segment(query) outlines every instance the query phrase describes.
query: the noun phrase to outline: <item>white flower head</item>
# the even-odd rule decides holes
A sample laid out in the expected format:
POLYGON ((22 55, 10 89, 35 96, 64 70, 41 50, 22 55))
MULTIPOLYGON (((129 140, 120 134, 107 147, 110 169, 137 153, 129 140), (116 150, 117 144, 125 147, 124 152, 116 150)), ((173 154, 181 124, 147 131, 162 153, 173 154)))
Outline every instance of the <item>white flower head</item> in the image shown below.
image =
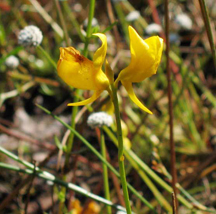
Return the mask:
POLYGON ((187 14, 183 13, 182 14, 178 14, 175 18, 175 22, 183 29, 190 30, 192 29, 192 24, 193 24, 191 19, 187 14))
POLYGON ((126 16, 126 20, 130 22, 137 20, 140 16, 140 12, 136 10, 135 10, 131 12, 126 16))
POLYGON ((109 128, 113 122, 113 120, 111 116, 104 112, 95 112, 97 113, 93 113, 88 117, 87 122, 87 124, 92 128, 100 127, 104 126, 108 126, 109 128))
POLYGON ((41 44, 43 37, 41 30, 37 27, 33 25, 28 25, 30 26, 27 26, 22 30, 19 32, 18 39, 18 43, 24 46, 24 47, 31 46, 37 46, 41 44))
POLYGON ((19 59, 16 57, 12 55, 8 57, 5 62, 6 66, 10 68, 14 68, 18 67, 19 63, 19 59))
POLYGON ((162 27, 159 25, 155 23, 151 23, 153 24, 149 24, 146 28, 145 30, 148 35, 157 34, 158 34, 162 31, 162 27))
MULTIPOLYGON (((98 25, 98 20, 97 19, 93 17, 91 24, 92 24, 92 27, 94 27, 98 25)), ((85 27, 87 27, 88 23, 88 19, 89 18, 85 19, 83 24, 84 24, 85 27)))

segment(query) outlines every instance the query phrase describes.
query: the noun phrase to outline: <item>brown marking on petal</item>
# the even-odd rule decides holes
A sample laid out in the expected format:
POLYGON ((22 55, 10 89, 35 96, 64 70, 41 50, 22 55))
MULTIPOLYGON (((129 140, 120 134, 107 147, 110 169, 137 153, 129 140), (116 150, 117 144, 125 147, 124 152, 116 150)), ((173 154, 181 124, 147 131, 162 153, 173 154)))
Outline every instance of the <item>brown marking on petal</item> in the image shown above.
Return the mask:
POLYGON ((76 62, 80 62, 79 63, 84 61, 85 57, 82 55, 80 55, 76 54, 75 56, 76 62))
POLYGON ((79 63, 84 61, 85 57, 81 55, 79 51, 78 52, 75 48, 71 47, 68 47, 70 48, 64 48, 64 52, 65 51, 71 56, 75 58, 73 59, 77 62, 79 62, 79 63))

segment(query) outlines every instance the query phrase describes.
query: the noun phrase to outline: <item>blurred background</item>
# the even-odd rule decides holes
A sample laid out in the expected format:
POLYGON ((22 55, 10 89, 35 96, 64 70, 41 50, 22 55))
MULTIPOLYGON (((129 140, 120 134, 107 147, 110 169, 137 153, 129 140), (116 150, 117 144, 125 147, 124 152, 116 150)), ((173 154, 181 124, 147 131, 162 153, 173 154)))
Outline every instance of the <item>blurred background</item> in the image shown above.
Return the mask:
MULTIPOLYGON (((74 101, 74 90, 65 85, 58 77, 53 63, 57 63, 59 56, 59 48, 68 46, 68 43, 82 53, 84 46, 89 10, 89 1, 83 0, 79 1, 19 0, 15 1, 3 0, 0 3, 0 136, 0 145, 30 162, 35 161, 39 164, 56 147, 55 136, 61 141, 66 131, 61 124, 40 110, 34 103, 40 104, 60 117, 64 121, 70 124, 71 116, 71 107, 67 107, 67 103, 74 101), (43 36, 42 42, 38 47, 30 46, 26 47, 18 43, 18 37, 21 30, 28 25, 38 26, 43 36), (59 13, 59 7, 61 8, 63 19, 59 13)), ((176 153, 178 181, 191 195, 203 205, 216 208, 216 96, 216 74, 210 45, 198 0, 186 1, 169 0, 169 9, 170 27, 169 31, 170 51, 170 62, 174 119, 174 139, 176 147, 176 153)), ((170 172, 169 121, 167 91, 166 58, 164 53, 157 74, 133 86, 137 96, 154 114, 149 116, 132 103, 123 87, 119 84, 119 95, 122 119, 124 124, 128 145, 146 164, 154 169, 160 177, 169 182, 163 172, 163 166, 170 172)), ((107 58, 116 75, 130 63, 130 57, 128 25, 132 25, 144 39, 156 34, 165 39, 164 6, 164 1, 142 0, 108 0, 106 1, 96 1, 95 14, 92 23, 92 32, 102 32, 106 34, 108 43, 107 58)), ((97 194, 103 194, 101 179, 101 165, 97 158, 77 139, 75 140, 71 162, 71 170, 67 175, 69 180, 97 194)), ((28 209, 28 213, 50 213, 54 210, 61 198, 57 187, 49 184, 40 179, 35 179, 31 189, 28 209)), ((147 200, 156 206, 159 213, 167 213, 155 200, 154 196, 128 161, 126 167, 128 181, 147 198, 147 200)), ((0 201, 3 201, 22 180, 24 175, 3 169, 0 173, 0 201)), ((95 131, 87 126, 86 121, 90 112, 88 108, 79 107, 76 129, 96 148, 100 149, 95 131)), ((19 192, 4 208, 2 213, 20 213, 24 208, 29 186, 25 185, 19 192)), ((64 154, 59 158, 58 153, 49 159, 45 166, 56 175, 60 175, 64 160, 64 154)), ((214 41, 216 36, 216 1, 206 0, 210 18, 210 23, 214 41)), ((117 148, 106 135, 107 147, 111 164, 117 167, 117 148)), ((88 58, 92 59, 94 53, 100 45, 98 38, 90 38, 88 46, 88 58)), ((135 198, 131 197, 134 210, 138 213, 152 213, 147 209, 143 209, 142 204, 135 198)), ((101 106, 106 100, 106 94, 91 105, 94 111, 100 111, 101 106)), ((84 197, 76 194, 71 198, 79 200, 81 207, 88 207, 89 201, 84 197)), ((96 210, 82 213, 100 213, 102 209, 101 205, 94 204, 96 210)), ((120 203, 115 194, 115 187, 111 185, 114 203, 120 203)), ((1 154, 0 161, 15 164, 15 163, 1 154)), ((89 91, 82 91, 82 97, 86 98, 90 96, 89 91)), ((191 213, 180 206, 180 213, 191 213)), ((165 191, 157 187, 166 197, 170 197, 165 191)))

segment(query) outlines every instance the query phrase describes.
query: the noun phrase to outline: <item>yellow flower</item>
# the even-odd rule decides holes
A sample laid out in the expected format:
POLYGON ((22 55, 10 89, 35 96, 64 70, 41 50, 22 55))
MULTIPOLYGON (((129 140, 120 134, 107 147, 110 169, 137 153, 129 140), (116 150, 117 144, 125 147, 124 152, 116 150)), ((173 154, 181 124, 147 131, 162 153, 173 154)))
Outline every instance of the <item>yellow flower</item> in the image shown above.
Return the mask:
POLYGON ((109 81, 106 75, 101 69, 106 55, 107 47, 107 43, 106 36, 100 33, 96 33, 95 36, 97 36, 101 39, 102 43, 101 47, 96 51, 93 57, 93 62, 82 55, 81 55, 79 51, 72 47, 60 48, 60 58, 58 62, 57 67, 58 75, 69 85, 76 88, 86 90, 94 90, 93 96, 86 100, 80 102, 74 103, 69 103, 68 106, 77 106, 86 105, 96 100, 99 96, 103 90, 107 90, 109 86, 109 81))
POLYGON ((115 82, 116 87, 119 81, 121 81, 121 82, 127 91, 129 96, 133 102, 137 105, 143 110, 151 114, 153 113, 148 109, 139 101, 134 92, 132 87, 132 83, 139 82, 140 82, 156 73, 157 71, 158 66, 161 60, 162 53, 163 47, 163 39, 157 36, 153 36, 145 40, 142 39, 134 29, 130 26, 129 27, 130 46, 131 56, 131 61, 128 67, 127 67, 121 71, 116 81, 115 82))

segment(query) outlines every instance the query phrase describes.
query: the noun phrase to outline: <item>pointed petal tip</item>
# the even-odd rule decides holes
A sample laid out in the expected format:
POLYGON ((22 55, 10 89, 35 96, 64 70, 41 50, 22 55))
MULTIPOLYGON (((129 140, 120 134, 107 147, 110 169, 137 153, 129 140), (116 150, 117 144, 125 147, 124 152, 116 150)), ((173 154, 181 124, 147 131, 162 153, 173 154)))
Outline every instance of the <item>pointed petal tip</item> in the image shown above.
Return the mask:
POLYGON ((102 42, 101 47, 99 47, 95 53, 94 52, 93 59, 94 65, 96 69, 101 69, 102 66, 106 56, 107 46, 107 39, 105 34, 99 33, 95 33, 92 35, 99 37, 101 41, 102 42))
POLYGON ((123 82, 122 80, 122 84, 125 88, 128 93, 129 96, 132 101, 140 108, 144 111, 150 114, 153 114, 149 109, 142 104, 135 94, 133 89, 132 87, 132 83, 130 82, 123 82))
POLYGON ((85 100, 78 102, 74 103, 70 103, 66 105, 68 106, 83 106, 89 104, 93 102, 98 98, 101 93, 101 91, 95 91, 93 95, 89 98, 85 100))

